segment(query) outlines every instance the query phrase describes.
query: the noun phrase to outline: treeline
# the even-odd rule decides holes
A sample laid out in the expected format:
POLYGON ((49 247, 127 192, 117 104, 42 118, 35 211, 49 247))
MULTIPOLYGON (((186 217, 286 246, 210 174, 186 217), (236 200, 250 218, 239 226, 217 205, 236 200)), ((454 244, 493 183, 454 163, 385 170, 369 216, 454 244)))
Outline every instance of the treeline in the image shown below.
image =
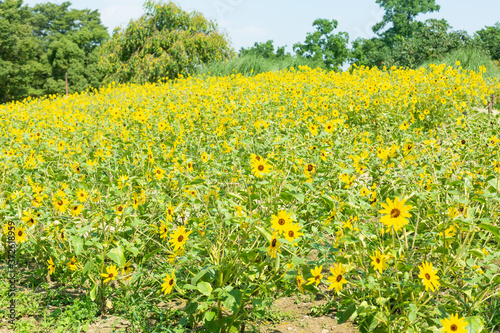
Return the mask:
MULTIPOLYGON (((429 19, 423 22, 416 20, 417 15, 438 11, 441 7, 432 0, 414 0, 410 1, 394 0, 375 0, 386 11, 383 20, 372 27, 375 37, 369 39, 359 38, 353 41, 350 46, 348 32, 334 32, 338 24, 337 20, 316 19, 313 24, 317 31, 307 34, 305 42, 293 44, 293 51, 298 55, 305 58, 322 62, 324 67, 333 70, 340 70, 344 64, 353 64, 371 67, 389 67, 393 66, 414 68, 431 61, 438 62, 452 52, 468 48, 474 48, 481 52, 486 52, 497 64, 500 59, 500 22, 478 31, 471 36, 466 31, 455 31, 445 19, 429 19)), ((255 43, 253 47, 240 49, 238 56, 243 57, 253 55, 268 59, 278 59, 293 56, 289 53, 285 53, 285 47, 281 46, 274 50, 273 40, 262 43, 255 43)))
POLYGON ((493 60, 500 60, 500 23, 483 29, 470 36, 465 31, 453 31, 446 20, 430 19, 424 22, 416 20, 417 15, 440 10, 434 0, 375 0, 385 11, 384 19, 372 28, 377 37, 369 39, 356 39, 350 44, 347 32, 336 32, 338 24, 337 20, 318 19, 313 22, 316 31, 307 34, 304 42, 292 45, 295 56, 285 53, 285 46, 274 48, 273 41, 255 43, 253 47, 242 48, 237 55, 231 47, 228 36, 219 32, 216 23, 208 20, 199 12, 187 13, 173 3, 162 4, 149 0, 144 3, 145 14, 137 20, 131 20, 126 28, 116 28, 111 38, 102 24, 99 11, 70 9, 70 1, 61 4, 45 3, 31 7, 23 4, 23 0, 0 0, 0 103, 32 97, 54 94, 72 93, 102 86, 114 81, 118 83, 138 83, 155 82, 161 79, 172 79, 182 75, 196 74, 232 59, 235 67, 246 67, 248 63, 233 60, 250 55, 260 59, 288 59, 278 65, 271 63, 261 65, 262 69, 275 68, 301 63, 318 64, 327 69, 340 70, 346 63, 369 66, 400 66, 414 68, 430 60, 438 60, 453 51, 468 47, 484 49, 493 60))

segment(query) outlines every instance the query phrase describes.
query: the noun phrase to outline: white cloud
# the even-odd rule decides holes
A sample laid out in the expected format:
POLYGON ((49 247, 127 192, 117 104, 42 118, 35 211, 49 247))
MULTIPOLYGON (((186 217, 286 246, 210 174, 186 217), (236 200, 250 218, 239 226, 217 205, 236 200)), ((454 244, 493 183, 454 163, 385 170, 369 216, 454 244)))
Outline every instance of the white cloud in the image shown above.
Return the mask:
POLYGON ((115 27, 120 26, 124 28, 126 27, 131 19, 137 19, 144 14, 144 11, 141 4, 122 4, 116 5, 108 6, 100 10, 101 16, 101 20, 104 26, 108 27, 111 34, 115 27))

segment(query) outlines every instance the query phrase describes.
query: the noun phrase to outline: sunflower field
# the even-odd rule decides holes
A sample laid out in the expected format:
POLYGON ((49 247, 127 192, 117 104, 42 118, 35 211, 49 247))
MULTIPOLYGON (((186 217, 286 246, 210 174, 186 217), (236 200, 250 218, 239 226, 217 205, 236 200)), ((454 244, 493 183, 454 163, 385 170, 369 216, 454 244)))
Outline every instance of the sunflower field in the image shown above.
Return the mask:
POLYGON ((148 314, 148 326, 161 316, 168 316, 172 331, 240 332, 259 327, 273 298, 281 294, 322 294, 328 301, 323 311, 337 314, 338 322, 353 321, 361 332, 491 332, 500 325, 500 116, 482 112, 493 94, 500 96, 500 82, 483 77, 483 73, 464 70, 457 66, 434 65, 416 70, 355 68, 342 74, 304 67, 246 77, 241 75, 218 77, 204 75, 142 85, 110 85, 104 89, 61 97, 55 96, 0 105, 1 155, 0 215, 4 224, 2 258, 6 258, 9 222, 14 223, 17 263, 32 273, 34 283, 45 281, 82 288, 102 314, 113 311, 111 304, 126 303, 130 314, 140 302, 182 304, 182 310, 148 314))

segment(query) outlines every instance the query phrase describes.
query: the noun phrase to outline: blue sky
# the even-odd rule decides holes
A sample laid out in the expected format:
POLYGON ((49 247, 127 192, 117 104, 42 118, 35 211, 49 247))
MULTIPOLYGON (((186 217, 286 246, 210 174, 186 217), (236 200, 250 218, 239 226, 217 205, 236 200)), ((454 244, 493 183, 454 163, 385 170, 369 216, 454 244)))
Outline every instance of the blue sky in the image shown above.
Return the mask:
MULTIPOLYGON (((358 37, 367 38, 374 36, 370 28, 382 19, 383 12, 374 0, 353 0, 349 1, 341 0, 320 1, 276 0, 175 0, 182 9, 190 11, 196 10, 204 14, 204 16, 217 22, 221 30, 227 33, 236 51, 243 47, 251 46, 256 42, 264 42, 272 38, 275 46, 283 46, 287 44, 286 51, 292 52, 292 45, 297 42, 303 42, 307 33, 313 31, 312 23, 316 18, 335 19, 339 22, 337 31, 348 31, 351 42, 358 37)), ((436 0, 442 9, 436 13, 421 15, 416 19, 423 20, 430 18, 444 18, 450 23, 454 30, 464 30, 471 34, 485 26, 491 26, 500 20, 500 0, 436 0)), ((126 26, 130 19, 136 19, 144 13, 142 0, 73 0, 71 8, 82 9, 86 8, 99 10, 103 24, 108 28, 110 35, 116 26, 126 26)), ((24 3, 31 5, 48 1, 25 0, 24 3)), ((62 0, 55 0, 49 2, 62 3, 62 0)))

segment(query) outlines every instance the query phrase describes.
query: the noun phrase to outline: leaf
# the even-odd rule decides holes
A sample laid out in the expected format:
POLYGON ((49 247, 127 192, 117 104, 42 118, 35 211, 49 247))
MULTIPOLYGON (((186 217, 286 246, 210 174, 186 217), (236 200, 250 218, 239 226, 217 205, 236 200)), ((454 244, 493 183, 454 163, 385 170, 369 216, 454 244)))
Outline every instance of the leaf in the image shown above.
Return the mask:
POLYGON ((229 295, 233 297, 234 301, 234 302, 230 309, 233 313, 233 315, 236 315, 236 311, 237 312, 239 307, 242 300, 242 295, 240 290, 238 289, 234 289, 229 292, 229 295))
POLYGON ((74 236, 71 238, 75 253, 78 256, 82 253, 83 249, 83 239, 82 237, 74 236))
POLYGON ((161 251, 161 248, 158 248, 154 250, 145 256, 144 257, 142 261, 142 263, 144 263, 150 259, 148 258, 150 258, 157 253, 161 251))
POLYGON ((200 184, 205 182, 205 179, 201 178, 197 178, 193 180, 190 184, 191 185, 195 185, 200 184))
POLYGON ((138 255, 137 254, 139 253, 139 251, 136 247, 132 246, 128 247, 127 246, 127 250, 132 253, 134 257, 138 255))
POLYGON ((299 194, 293 194, 293 195, 300 203, 304 203, 304 198, 305 198, 303 194, 301 193, 297 193, 299 194))
POLYGON ((95 282, 94 286, 90 292, 90 295, 91 301, 95 301, 98 287, 98 284, 96 283, 95 282))
POLYGON ((212 288, 210 284, 211 283, 205 282, 199 282, 197 285, 199 291, 204 295, 208 297, 211 293, 213 289, 212 288))
POLYGON ((468 326, 466 328, 468 331, 468 333, 479 333, 483 330, 484 326, 483 322, 481 317, 474 316, 476 317, 469 317, 465 318, 465 321, 468 322, 468 326))
POLYGON ((271 240, 271 233, 262 227, 258 226, 255 226, 255 227, 261 234, 262 235, 263 235, 269 243, 271 240))
POLYGON ((351 303, 348 308, 344 311, 342 312, 338 312, 337 316, 338 320, 338 324, 341 324, 347 322, 352 315, 353 315, 356 310, 356 306, 355 303, 351 303))
POLYGON ((126 263, 126 260, 123 252, 123 248, 120 246, 118 246, 107 253, 107 257, 114 261, 119 267, 124 267, 126 263))
POLYGON ((205 312, 204 317, 204 318, 206 321, 210 321, 215 317, 216 313, 212 311, 207 311, 209 312, 205 312))
POLYGON ((500 233, 499 228, 494 226, 490 224, 484 223, 480 223, 479 226, 489 231, 496 237, 499 242, 500 240, 500 233))

